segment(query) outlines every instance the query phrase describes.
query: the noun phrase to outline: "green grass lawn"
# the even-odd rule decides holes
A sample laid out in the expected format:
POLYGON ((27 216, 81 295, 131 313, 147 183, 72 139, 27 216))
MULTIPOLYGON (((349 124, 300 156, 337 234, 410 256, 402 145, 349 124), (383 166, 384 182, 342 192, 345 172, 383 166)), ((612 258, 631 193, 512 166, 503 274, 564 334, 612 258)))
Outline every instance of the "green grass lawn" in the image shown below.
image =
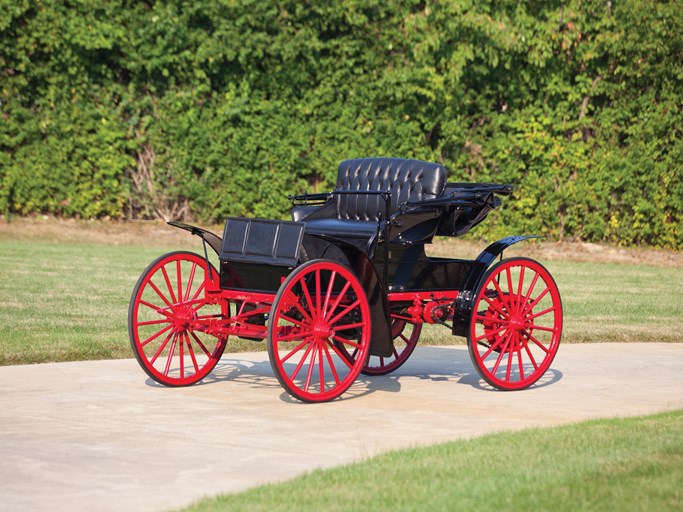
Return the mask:
POLYGON ((595 421, 546 429, 533 429, 441 444, 426 448, 395 451, 358 463, 323 471, 319 470, 283 483, 263 486, 242 493, 205 499, 185 511, 335 511, 528 511, 680 511, 683 501, 683 410, 653 416, 595 421))
MULTIPOLYGON (((0 365, 134 357, 128 339, 127 323, 128 305, 133 288, 140 274, 158 255, 168 252, 169 248, 138 246, 112 246, 66 242, 41 242, 22 240, 1 240, 0 245, 0 280, 2 287, 0 298, 0 365)), ((241 341, 231 346, 240 350, 258 350, 266 348, 261 344, 241 341)), ((188 245, 180 248, 197 249, 188 235, 188 245)))
MULTIPOLYGON (((155 257, 170 249, 162 247, 92 244, 68 242, 2 239, 0 243, 0 280, 2 287, 0 298, 0 365, 61 361, 132 357, 127 335, 127 310, 131 292, 139 275, 155 257)), ((564 342, 616 342, 683 341, 683 268, 668 268, 640 265, 554 261, 547 264, 558 284, 564 304, 564 342)), ((464 340, 452 337, 446 328, 428 325, 422 341, 429 344, 446 344, 464 340)), ((265 350, 264 344, 231 339, 228 351, 265 350)), ((189 236, 186 248, 197 250, 202 248, 189 236)))
POLYGON ((565 320, 563 334, 563 339, 568 342, 683 342, 683 268, 666 268, 643 265, 632 265, 605 263, 552 262, 546 265, 554 275, 562 296, 565 320))

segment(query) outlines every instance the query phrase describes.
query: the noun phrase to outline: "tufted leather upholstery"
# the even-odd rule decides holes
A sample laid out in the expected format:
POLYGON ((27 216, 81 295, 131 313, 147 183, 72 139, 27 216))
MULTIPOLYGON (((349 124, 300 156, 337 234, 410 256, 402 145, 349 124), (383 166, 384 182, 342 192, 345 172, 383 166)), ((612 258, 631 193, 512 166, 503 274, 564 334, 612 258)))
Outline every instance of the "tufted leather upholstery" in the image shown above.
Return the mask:
MULTIPOLYGON (((400 205, 408 201, 420 201, 437 197, 443 193, 446 183, 446 168, 438 164, 423 161, 394 158, 361 158, 342 161, 339 167, 335 191, 346 191, 350 192, 361 191, 391 192, 390 207, 390 214, 396 213, 400 205)), ((380 195, 337 194, 335 198, 337 219, 369 221, 376 222, 385 216, 385 202, 380 195)))

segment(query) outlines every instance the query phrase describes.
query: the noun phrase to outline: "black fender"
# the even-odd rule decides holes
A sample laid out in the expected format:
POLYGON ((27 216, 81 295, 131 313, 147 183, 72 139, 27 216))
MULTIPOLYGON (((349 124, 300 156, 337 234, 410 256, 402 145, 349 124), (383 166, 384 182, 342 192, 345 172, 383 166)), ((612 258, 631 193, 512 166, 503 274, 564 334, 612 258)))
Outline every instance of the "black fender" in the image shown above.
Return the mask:
POLYGON ((455 308, 452 331, 453 334, 459 336, 467 336, 474 299, 484 277, 488 269, 503 252, 507 248, 519 242, 531 239, 543 238, 542 236, 510 236, 499 240, 491 244, 479 254, 479 256, 472 263, 468 278, 465 284, 458 294, 455 304, 455 308))
POLYGON ((361 249, 350 243, 331 236, 319 234, 305 235, 323 240, 337 247, 344 255, 350 268, 359 280, 365 292, 370 307, 371 334, 370 353, 375 356, 390 357, 393 353, 394 348, 391 330, 389 302, 381 277, 372 261, 361 249))
POLYGON ((191 225, 179 222, 172 221, 166 223, 172 226, 188 231, 194 235, 198 236, 210 246, 215 251, 217 255, 220 255, 222 244, 222 238, 215 234, 207 230, 191 225))

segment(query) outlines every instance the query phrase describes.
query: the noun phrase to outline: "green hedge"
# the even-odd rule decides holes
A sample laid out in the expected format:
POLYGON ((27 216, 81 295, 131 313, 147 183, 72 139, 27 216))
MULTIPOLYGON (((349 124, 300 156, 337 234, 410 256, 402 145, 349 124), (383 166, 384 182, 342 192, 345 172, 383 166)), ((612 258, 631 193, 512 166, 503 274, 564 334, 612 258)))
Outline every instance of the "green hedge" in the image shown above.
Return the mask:
POLYGON ((517 188, 502 210, 477 229, 480 234, 540 233, 552 238, 683 248, 683 32, 682 2, 618 1, 452 1, 344 0, 312 2, 262 0, 128 1, 103 0, 57 1, 0 0, 0 212, 7 214, 46 213, 70 217, 173 218, 218 222, 227 214, 285 218, 288 208, 287 193, 330 190, 339 160, 360 156, 394 156, 439 161, 450 167, 450 180, 514 182, 517 188))

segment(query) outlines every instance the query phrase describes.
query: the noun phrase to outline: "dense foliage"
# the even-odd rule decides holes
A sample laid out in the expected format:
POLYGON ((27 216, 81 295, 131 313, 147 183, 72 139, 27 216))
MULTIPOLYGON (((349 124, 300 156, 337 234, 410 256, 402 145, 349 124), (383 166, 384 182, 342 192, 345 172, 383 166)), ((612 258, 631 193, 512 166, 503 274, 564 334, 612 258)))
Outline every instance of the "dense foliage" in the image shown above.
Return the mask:
POLYGON ((552 237, 683 248, 683 3, 639 0, 498 1, 337 0, 314 2, 274 0, 147 0, 0 0, 0 214, 48 213, 65 216, 127 218, 185 218, 218 222, 227 214, 284 218, 288 209, 287 193, 330 190, 340 159, 361 156, 394 156, 439 161, 450 167, 450 180, 515 182, 515 195, 481 227, 495 234, 542 233, 552 237))

